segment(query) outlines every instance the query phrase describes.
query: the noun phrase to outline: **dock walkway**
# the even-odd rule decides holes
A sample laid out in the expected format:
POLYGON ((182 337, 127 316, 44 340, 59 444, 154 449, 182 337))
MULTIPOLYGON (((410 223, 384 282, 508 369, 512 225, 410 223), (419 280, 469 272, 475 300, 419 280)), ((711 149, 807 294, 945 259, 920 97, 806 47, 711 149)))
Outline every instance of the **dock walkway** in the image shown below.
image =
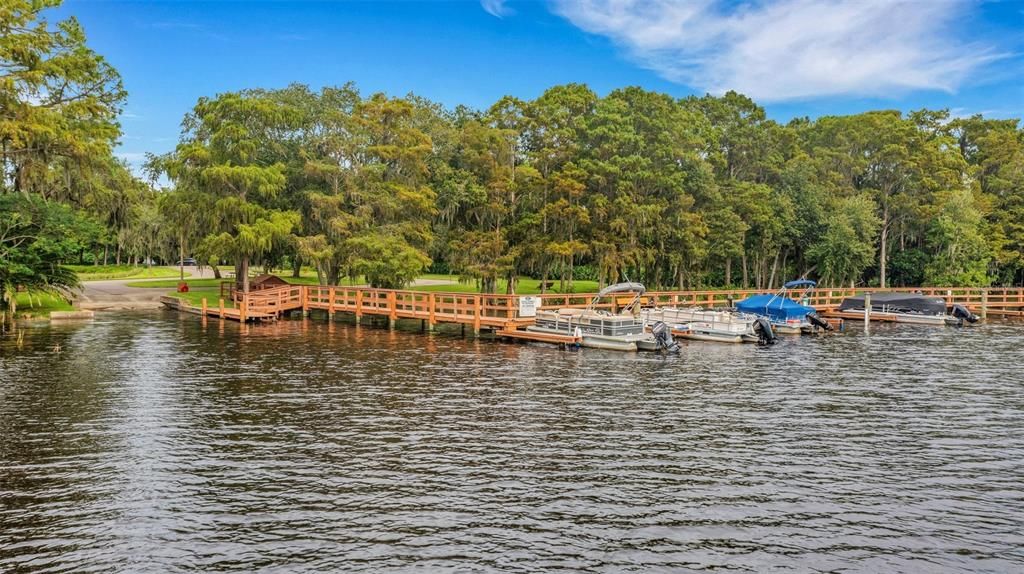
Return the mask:
MULTIPOLYGON (((201 306, 194 306, 174 297, 162 297, 161 302, 166 306, 203 316, 244 322, 274 320, 292 311, 323 311, 332 317, 337 313, 353 314, 357 322, 366 316, 385 317, 393 328, 398 319, 419 319, 431 331, 439 324, 457 324, 472 328, 475 334, 487 329, 503 337, 569 344, 575 342, 573 337, 541 334, 524 330, 534 322, 533 317, 519 316, 520 295, 472 294, 364 288, 293 285, 251 292, 227 307, 222 299, 211 302, 203 299, 201 306)), ((1024 317, 1024 288, 907 288, 883 290, 916 293, 944 298, 948 304, 962 304, 981 316, 1024 317)), ((730 307, 736 302, 749 296, 767 292, 763 290, 724 290, 720 291, 683 291, 647 292, 645 304, 661 306, 730 307)), ((844 298, 857 294, 884 291, 880 289, 820 289, 803 302, 815 308, 825 317, 863 320, 863 313, 839 312, 838 308, 844 298)), ((584 308, 590 303, 594 294, 545 294, 533 296, 539 302, 538 309, 552 309, 569 307, 584 308)), ((618 300, 599 302, 598 308, 617 311, 618 300)), ((884 316, 873 314, 871 320, 884 320, 884 316)))

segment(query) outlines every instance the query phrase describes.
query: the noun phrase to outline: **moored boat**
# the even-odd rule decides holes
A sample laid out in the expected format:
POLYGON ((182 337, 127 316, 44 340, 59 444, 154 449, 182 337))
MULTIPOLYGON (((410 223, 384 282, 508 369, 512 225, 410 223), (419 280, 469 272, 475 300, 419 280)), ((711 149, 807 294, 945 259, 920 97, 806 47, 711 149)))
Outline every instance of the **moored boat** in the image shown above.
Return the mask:
POLYGON ((739 311, 767 318, 776 332, 782 334, 796 334, 814 332, 821 330, 832 330, 832 326, 826 321, 818 316, 815 309, 796 300, 808 301, 809 297, 816 285, 814 281, 803 279, 786 282, 777 293, 754 295, 736 303, 736 307, 739 311), (795 297, 792 291, 803 289, 802 293, 795 297))
POLYGON ((674 336, 697 340, 730 343, 774 343, 775 335, 768 321, 760 320, 757 316, 723 310, 707 310, 699 307, 685 308, 665 307, 641 310, 641 316, 645 322, 652 324, 659 322, 669 325, 674 336))
POLYGON ((528 331, 576 336, 581 338, 581 346, 618 351, 637 351, 676 350, 677 346, 667 329, 654 329, 648 333, 646 323, 635 314, 640 304, 640 297, 647 291, 641 283, 620 283, 602 289, 585 308, 564 308, 552 310, 537 310, 534 326, 527 327, 528 331), (594 307, 606 296, 632 292, 633 297, 620 313, 612 313, 594 307))
MULTIPOLYGON (((980 319, 961 304, 948 306, 944 298, 915 293, 893 292, 870 292, 871 315, 887 320, 903 323, 931 325, 963 325, 965 321, 973 324, 980 319)), ((837 309, 841 312, 864 312, 866 305, 866 295, 846 297, 837 309)))

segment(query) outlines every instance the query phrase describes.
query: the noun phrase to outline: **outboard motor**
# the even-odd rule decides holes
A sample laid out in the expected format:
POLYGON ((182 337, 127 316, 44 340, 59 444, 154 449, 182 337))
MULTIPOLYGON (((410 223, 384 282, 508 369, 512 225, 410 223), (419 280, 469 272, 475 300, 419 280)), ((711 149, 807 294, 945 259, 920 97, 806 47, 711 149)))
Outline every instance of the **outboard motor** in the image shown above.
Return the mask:
POLYGON ((952 316, 959 319, 961 326, 964 320, 970 323, 976 323, 980 318, 964 306, 960 304, 954 304, 952 307, 952 316))
POLYGON ((657 343, 658 349, 663 349, 669 352, 677 352, 681 349, 672 336, 670 327, 665 323, 661 321, 656 321, 651 327, 651 331, 657 343))
POLYGON ((808 313, 806 317, 809 322, 814 326, 818 327, 826 331, 833 331, 833 326, 829 322, 819 316, 815 313, 808 313))
POLYGON ((768 345, 775 344, 776 340, 776 335, 769 321, 764 317, 758 317, 755 321, 753 326, 755 332, 758 336, 758 345, 768 345))

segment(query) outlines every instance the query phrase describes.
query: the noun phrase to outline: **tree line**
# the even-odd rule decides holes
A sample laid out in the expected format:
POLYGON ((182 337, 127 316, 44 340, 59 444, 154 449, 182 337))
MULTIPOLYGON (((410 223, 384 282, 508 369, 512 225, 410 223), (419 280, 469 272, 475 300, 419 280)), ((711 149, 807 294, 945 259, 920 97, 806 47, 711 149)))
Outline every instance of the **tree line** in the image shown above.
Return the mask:
POLYGON ((492 292, 503 278, 511 290, 521 274, 558 282, 564 290, 582 276, 605 284, 629 278, 662 288, 740 287, 773 288, 794 277, 814 277, 826 285, 1007 285, 1024 283, 1024 132, 1015 120, 951 117, 947 110, 885 111, 776 123, 753 100, 739 94, 678 98, 630 86, 602 97, 581 83, 552 87, 531 102, 507 96, 483 110, 445 107, 417 96, 362 95, 353 84, 314 90, 299 84, 276 90, 253 89, 201 99, 184 120, 182 139, 174 151, 151 159, 149 169, 172 180, 174 190, 161 196, 164 217, 182 253, 193 252, 206 261, 237 261, 241 275, 254 262, 273 267, 313 265, 326 285, 359 275, 378 287, 400 287, 424 271, 454 272, 492 292))
POLYGON ((17 289, 63 289, 77 284, 63 263, 173 262, 191 255, 208 264, 234 263, 241 278, 254 266, 273 269, 315 268, 323 285, 358 276, 377 287, 401 287, 425 271, 455 273, 491 292, 525 274, 570 289, 575 279, 640 281, 654 288, 744 287, 770 289, 793 277, 811 277, 827 285, 1024 285, 1024 131, 1018 121, 952 116, 946 110, 884 111, 777 122, 752 100, 737 93, 679 98, 630 86, 601 96, 582 84, 554 86, 532 101, 506 96, 485 109, 449 108, 418 96, 363 95, 353 83, 315 90, 303 85, 225 93, 200 99, 183 120, 181 138, 172 152, 150 157, 142 180, 112 154, 121 133, 117 120, 126 97, 118 72, 88 47, 83 30, 73 18, 51 25, 40 14, 58 0, 9 0, 0 10, 0 280, 5 306, 17 289))

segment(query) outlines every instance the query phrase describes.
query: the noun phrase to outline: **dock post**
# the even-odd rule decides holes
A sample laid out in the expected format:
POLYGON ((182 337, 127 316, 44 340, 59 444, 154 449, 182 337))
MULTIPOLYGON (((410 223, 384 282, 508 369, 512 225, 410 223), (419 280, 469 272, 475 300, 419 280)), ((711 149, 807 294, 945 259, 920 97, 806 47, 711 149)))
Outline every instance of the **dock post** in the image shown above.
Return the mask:
POLYGON ((358 325, 361 323, 362 313, 362 301, 363 291, 357 288, 355 298, 355 324, 358 325))
POLYGON ((981 311, 980 315, 981 319, 987 319, 988 295, 988 288, 983 288, 981 294, 981 311))
POLYGON ((389 315, 388 319, 389 329, 393 330, 396 328, 397 320, 397 296, 394 290, 388 292, 389 311, 389 315))
POLYGON ((246 322, 247 302, 247 297, 244 292, 241 297, 240 305, 239 310, 239 320, 242 325, 246 322))
POLYGON ((474 335, 479 335, 481 330, 481 296, 477 294, 474 298, 474 321, 473 323, 474 335))
POLYGON ((302 310, 302 314, 304 318, 309 316, 308 291, 309 287, 305 286, 301 286, 301 294, 302 310))
POLYGON ((435 317, 436 311, 436 295, 432 291, 428 296, 428 317, 427 328, 428 332, 434 332, 436 323, 435 317))
POLYGON ((207 303, 207 298, 205 297, 201 299, 202 315, 205 320, 207 313, 208 306, 207 303))
POLYGON ((220 297, 219 302, 219 315, 220 319, 224 320, 224 299, 220 297))
POLYGON ((331 287, 329 290, 328 315, 329 321, 333 321, 335 310, 335 288, 331 287))
POLYGON ((869 330, 871 311, 872 306, 871 301, 871 294, 866 292, 865 296, 864 311, 864 323, 865 333, 869 330))

